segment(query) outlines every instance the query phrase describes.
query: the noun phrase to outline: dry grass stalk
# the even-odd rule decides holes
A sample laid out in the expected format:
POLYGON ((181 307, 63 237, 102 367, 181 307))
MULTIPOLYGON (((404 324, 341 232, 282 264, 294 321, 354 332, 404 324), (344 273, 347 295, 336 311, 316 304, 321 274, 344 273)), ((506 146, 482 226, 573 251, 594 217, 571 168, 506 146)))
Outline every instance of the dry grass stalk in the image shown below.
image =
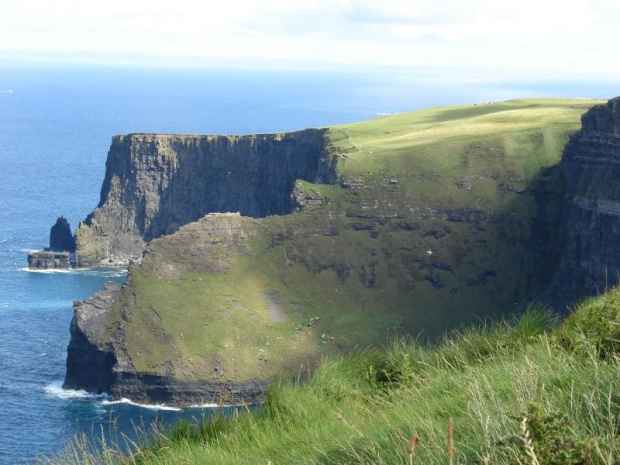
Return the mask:
POLYGON ((454 464, 453 463, 454 455, 454 451, 453 428, 453 419, 449 418, 448 422, 447 439, 447 452, 449 459, 449 461, 450 465, 454 464))
POLYGON ((524 417, 521 423, 521 430, 523 435, 524 441, 524 446, 526 454, 531 458, 531 465, 540 465, 534 449, 533 443, 528 425, 528 418, 524 417))

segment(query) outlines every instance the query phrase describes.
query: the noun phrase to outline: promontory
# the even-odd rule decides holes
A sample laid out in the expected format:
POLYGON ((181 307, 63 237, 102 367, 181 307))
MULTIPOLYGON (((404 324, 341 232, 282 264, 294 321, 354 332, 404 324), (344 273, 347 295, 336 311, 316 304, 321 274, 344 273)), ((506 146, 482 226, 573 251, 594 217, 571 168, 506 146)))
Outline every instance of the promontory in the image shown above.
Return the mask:
POLYGON ((308 374, 322 356, 380 344, 401 333, 425 341, 460 325, 522 310, 533 299, 545 300, 561 312, 571 300, 616 280, 620 269, 616 231, 620 226, 620 190, 604 180, 618 177, 620 166, 620 101, 564 100, 549 99, 512 101, 432 109, 384 117, 360 123, 281 134, 226 136, 132 134, 112 138, 99 205, 75 232, 75 265, 129 264, 129 276, 124 286, 108 285, 102 292, 75 304, 64 386, 145 402, 187 404, 257 402, 274 379, 308 374))

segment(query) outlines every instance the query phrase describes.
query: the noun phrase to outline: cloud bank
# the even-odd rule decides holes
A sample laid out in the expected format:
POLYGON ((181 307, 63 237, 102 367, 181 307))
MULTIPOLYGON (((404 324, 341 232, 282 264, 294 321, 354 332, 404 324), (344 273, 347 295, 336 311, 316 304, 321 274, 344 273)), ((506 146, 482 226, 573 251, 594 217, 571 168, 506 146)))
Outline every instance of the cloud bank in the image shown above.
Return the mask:
POLYGON ((141 62, 215 65, 224 63, 240 66, 247 63, 318 66, 399 67, 450 67, 458 69, 496 69, 524 72, 571 73, 614 76, 620 74, 620 61, 616 59, 620 44, 620 4, 614 0, 522 0, 518 2, 434 0, 306 0, 299 2, 288 0, 165 1, 110 0, 106 2, 87 0, 59 0, 55 2, 23 0, 2 6, 0 13, 0 58, 60 56, 77 61, 141 62))

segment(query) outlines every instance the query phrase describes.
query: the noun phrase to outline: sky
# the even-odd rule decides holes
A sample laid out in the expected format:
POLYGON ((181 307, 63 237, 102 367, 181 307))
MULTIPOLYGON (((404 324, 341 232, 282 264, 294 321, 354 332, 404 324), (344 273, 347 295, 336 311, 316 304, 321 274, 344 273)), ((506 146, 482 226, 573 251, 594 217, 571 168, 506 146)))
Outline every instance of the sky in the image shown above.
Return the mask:
POLYGON ((420 68, 486 69, 525 74, 560 74, 597 77, 620 77, 620 0, 521 0, 508 2, 495 0, 266 0, 146 0, 22 0, 5 2, 0 7, 0 60, 203 66, 242 66, 296 68, 420 68))

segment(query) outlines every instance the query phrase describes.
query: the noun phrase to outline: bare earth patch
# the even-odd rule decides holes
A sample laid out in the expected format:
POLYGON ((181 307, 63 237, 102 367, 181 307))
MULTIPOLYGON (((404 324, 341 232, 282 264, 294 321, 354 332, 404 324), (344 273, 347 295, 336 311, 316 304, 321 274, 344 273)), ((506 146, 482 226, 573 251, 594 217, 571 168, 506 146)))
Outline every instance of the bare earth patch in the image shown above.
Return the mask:
POLYGON ((290 321, 283 309, 283 302, 282 295, 277 291, 273 290, 267 292, 262 295, 265 300, 269 311, 269 315, 272 322, 277 323, 282 323, 290 321))

